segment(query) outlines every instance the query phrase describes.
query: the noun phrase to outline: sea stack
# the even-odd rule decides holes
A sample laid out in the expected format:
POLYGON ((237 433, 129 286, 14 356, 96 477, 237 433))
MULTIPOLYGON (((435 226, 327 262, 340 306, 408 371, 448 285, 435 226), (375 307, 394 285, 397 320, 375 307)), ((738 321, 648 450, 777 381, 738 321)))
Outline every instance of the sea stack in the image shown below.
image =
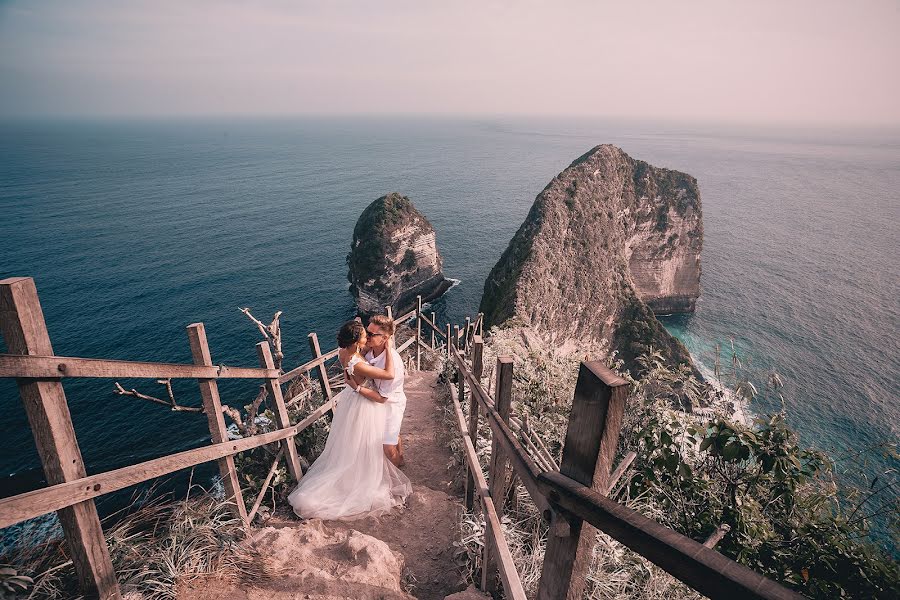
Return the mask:
POLYGON ((421 295, 424 301, 436 299, 452 285, 442 274, 442 259, 437 248, 434 228, 413 205, 409 198, 395 192, 381 197, 371 203, 363 212, 356 223, 350 252, 347 258, 349 269, 348 278, 360 312, 366 314, 382 313, 385 306, 391 306, 394 314, 398 315, 415 307, 416 295, 421 295))
POLYGON ((587 347, 593 356, 615 350, 632 372, 634 359, 652 347, 662 352, 668 362, 692 365, 688 351, 656 320, 653 311, 663 314, 693 311, 698 297, 703 229, 699 189, 695 177, 635 160, 614 145, 600 145, 579 158, 557 176, 538 195, 528 215, 486 280, 481 306, 487 326, 505 323, 530 329, 555 346, 576 350, 587 347))

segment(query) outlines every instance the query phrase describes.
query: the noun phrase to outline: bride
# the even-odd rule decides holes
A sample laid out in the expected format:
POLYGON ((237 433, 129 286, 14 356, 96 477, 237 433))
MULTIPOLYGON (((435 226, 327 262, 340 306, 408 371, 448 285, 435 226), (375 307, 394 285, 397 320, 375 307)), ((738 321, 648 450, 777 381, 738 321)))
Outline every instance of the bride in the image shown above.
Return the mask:
MULTIPOLYGON (((344 370, 346 387, 334 397, 333 419, 324 450, 288 497, 288 501, 300 518, 340 519, 349 520, 382 514, 403 503, 412 490, 410 480, 388 460, 382 447, 386 417, 385 399, 372 388, 372 379, 394 379, 394 372, 391 351, 386 353, 385 369, 379 369, 368 364, 360 354, 367 341, 366 330, 359 321, 348 321, 341 328, 336 339, 340 348, 338 358, 344 370)), ((393 346, 393 338, 388 338, 389 349, 393 346)))

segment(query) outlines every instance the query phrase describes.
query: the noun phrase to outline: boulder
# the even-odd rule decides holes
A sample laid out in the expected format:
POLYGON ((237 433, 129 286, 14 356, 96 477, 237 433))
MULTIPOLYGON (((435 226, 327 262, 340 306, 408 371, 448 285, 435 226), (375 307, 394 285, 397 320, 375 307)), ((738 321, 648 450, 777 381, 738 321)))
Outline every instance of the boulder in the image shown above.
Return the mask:
POLYGON ((367 314, 382 313, 385 306, 391 306, 394 314, 398 315, 414 307, 417 295, 421 295, 424 301, 435 299, 452 286, 442 273, 442 259, 436 245, 435 230, 425 217, 415 208, 409 198, 398 193, 392 193, 376 199, 361 214, 354 229, 351 250, 347 258, 349 282, 360 312, 367 314))

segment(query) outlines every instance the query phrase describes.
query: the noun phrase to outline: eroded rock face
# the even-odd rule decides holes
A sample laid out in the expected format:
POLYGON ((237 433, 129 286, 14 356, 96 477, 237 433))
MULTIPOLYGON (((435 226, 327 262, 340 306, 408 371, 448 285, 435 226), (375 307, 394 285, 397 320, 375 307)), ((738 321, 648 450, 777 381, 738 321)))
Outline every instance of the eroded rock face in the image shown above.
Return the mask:
POLYGON ((391 306, 395 316, 414 307, 417 294, 425 301, 434 299, 449 289, 450 283, 442 274, 442 260, 436 245, 435 230, 423 215, 416 210, 409 198, 398 193, 391 193, 374 201, 364 211, 355 225, 351 250, 347 258, 351 290, 362 313, 381 313, 385 306, 391 306))
POLYGON ((581 157, 551 181, 537 197, 527 217, 487 279, 481 304, 487 326, 511 321, 530 327, 557 346, 590 347, 593 353, 617 349, 629 368, 635 358, 653 346, 674 363, 691 364, 689 354, 682 344, 669 335, 651 312, 667 313, 693 311, 699 293, 700 257, 703 230, 699 191, 695 179, 686 174, 652 166, 631 158, 616 146, 600 145, 581 157))

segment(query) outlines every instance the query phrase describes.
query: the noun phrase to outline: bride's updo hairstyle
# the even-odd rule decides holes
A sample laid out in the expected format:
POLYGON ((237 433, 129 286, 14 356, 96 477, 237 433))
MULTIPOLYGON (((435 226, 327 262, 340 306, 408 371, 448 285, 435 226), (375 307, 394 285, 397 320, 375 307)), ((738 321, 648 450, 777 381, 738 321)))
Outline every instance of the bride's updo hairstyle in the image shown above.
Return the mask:
POLYGON ((342 325, 337 335, 337 341, 340 348, 347 348, 361 339, 364 329, 362 323, 356 320, 351 320, 342 325))

